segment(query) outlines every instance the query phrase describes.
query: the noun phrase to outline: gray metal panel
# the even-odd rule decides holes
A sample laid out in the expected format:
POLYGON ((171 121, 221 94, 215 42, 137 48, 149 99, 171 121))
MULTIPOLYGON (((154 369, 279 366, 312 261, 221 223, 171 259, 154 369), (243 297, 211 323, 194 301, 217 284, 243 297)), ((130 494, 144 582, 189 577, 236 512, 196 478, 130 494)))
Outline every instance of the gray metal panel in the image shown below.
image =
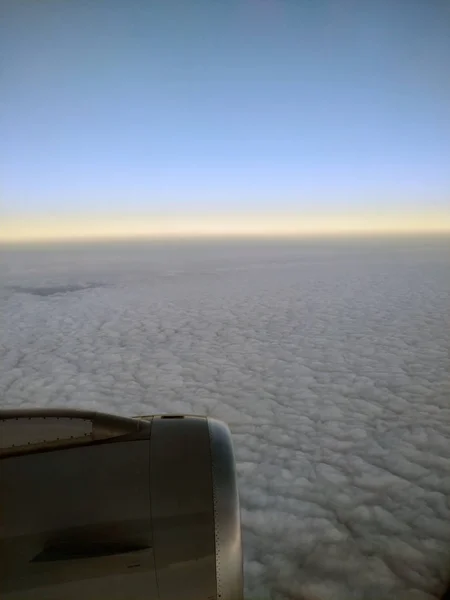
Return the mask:
POLYGON ((18 446, 26 446, 58 441, 64 439, 92 438, 93 424, 91 419, 56 417, 23 417, 11 419, 0 419, 0 449, 11 449, 18 446))
POLYGON ((91 443, 92 441, 119 438, 125 435, 144 435, 149 429, 149 423, 133 419, 88 411, 81 411, 61 409, 0 410, 0 457, 24 454, 45 449, 54 449, 91 443))
MULTIPOLYGON (((0 599, 5 600, 154 600, 159 599, 153 567, 154 562, 152 549, 138 553, 118 555, 101 559, 95 563, 95 573, 88 570, 88 565, 68 562, 58 566, 57 573, 64 581, 59 580, 55 575, 56 571, 52 571, 44 584, 42 579, 38 586, 33 585, 21 589, 17 586, 13 589, 9 589, 7 584, 0 588, 0 599), (77 578, 71 578, 76 570, 77 578), (138 564, 139 568, 134 567, 138 564)), ((28 583, 34 584, 29 576, 28 583)))
POLYGON ((152 425, 151 446, 151 469, 150 473, 151 491, 151 503, 155 560, 160 598, 166 600, 216 600, 214 524, 209 433, 206 418, 187 417, 183 418, 155 418, 152 425))
POLYGON ((151 533, 149 478, 149 440, 139 440, 95 445, 36 453, 0 459, 0 598, 19 600, 38 597, 74 599, 85 598, 138 598, 143 582, 149 593, 156 588, 151 533), (78 556, 70 558, 70 552, 77 554, 81 546, 89 554, 94 547, 94 556, 78 556), (67 560, 52 559, 52 553, 56 554, 69 555, 67 560), (106 547, 106 556, 95 556, 99 547, 106 547), (120 583, 115 581, 113 575, 123 575, 120 583), (108 555, 111 544, 114 550, 108 555))
POLYGON ((234 455, 231 436, 229 429, 223 422, 208 418, 211 449, 213 493, 214 497, 217 592, 219 600, 241 600, 243 596, 243 568, 239 500, 234 455))
MULTIPOLYGON (((40 597, 49 600, 120 600, 157 600, 241 600, 243 583, 239 509, 233 451, 229 430, 223 423, 201 417, 129 419, 85 411, 37 410, 33 411, 0 411, 0 421, 28 418, 53 429, 42 438, 39 427, 31 434, 32 447, 11 448, 11 438, 2 457, 0 448, 0 598, 7 600, 33 600, 40 597), (93 429, 87 440, 72 436, 67 419, 78 419, 92 422, 93 429), (54 426, 63 436, 54 442, 54 426), (67 447, 67 432, 75 447, 67 447), (78 555, 80 544, 85 549, 78 555)), ((31 441, 25 436, 20 442, 31 441)))

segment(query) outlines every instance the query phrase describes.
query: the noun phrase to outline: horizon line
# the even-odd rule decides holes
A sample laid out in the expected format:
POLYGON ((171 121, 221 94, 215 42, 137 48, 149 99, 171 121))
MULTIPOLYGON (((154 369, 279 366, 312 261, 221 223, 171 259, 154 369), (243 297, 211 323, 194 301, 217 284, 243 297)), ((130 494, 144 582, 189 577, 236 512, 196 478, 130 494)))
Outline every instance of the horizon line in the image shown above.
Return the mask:
POLYGON ((84 244, 96 244, 146 242, 184 242, 207 241, 259 241, 296 241, 316 239, 348 239, 425 238, 450 238, 450 228, 431 230, 388 230, 356 231, 352 230, 333 232, 304 232, 295 234, 259 233, 197 234, 186 235, 173 233, 174 234, 148 235, 143 234, 112 236, 101 236, 79 235, 71 237, 49 237, 4 239, 0 238, 0 247, 75 245, 80 246, 84 244))

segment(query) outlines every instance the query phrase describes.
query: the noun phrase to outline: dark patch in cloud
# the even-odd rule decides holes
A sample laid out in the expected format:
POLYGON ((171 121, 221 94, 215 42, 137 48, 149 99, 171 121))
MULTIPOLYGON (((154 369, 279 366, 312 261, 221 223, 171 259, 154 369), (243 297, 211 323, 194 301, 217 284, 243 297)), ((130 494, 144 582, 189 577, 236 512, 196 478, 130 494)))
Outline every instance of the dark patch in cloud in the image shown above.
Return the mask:
POLYGON ((105 286, 103 284, 95 283, 82 285, 76 284, 31 287, 21 286, 11 286, 10 289, 18 293, 21 293, 39 296, 43 297, 59 295, 63 295, 75 292, 92 289, 105 286))

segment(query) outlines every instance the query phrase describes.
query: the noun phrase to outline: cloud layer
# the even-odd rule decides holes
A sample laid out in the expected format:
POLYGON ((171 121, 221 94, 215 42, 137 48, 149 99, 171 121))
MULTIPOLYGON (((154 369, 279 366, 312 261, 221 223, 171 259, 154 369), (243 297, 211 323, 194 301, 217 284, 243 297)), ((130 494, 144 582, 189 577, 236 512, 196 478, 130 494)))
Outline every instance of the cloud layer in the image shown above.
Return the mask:
POLYGON ((0 293, 3 320, 0 353, 0 391, 3 407, 56 406, 92 408, 129 415, 169 412, 206 413, 227 421, 233 432, 238 465, 245 550, 246 589, 249 596, 298 600, 403 599, 428 600, 439 597, 450 575, 450 416, 449 359, 450 240, 432 241, 424 239, 403 241, 216 244, 145 244, 11 251, 4 252, 5 275, 0 293))

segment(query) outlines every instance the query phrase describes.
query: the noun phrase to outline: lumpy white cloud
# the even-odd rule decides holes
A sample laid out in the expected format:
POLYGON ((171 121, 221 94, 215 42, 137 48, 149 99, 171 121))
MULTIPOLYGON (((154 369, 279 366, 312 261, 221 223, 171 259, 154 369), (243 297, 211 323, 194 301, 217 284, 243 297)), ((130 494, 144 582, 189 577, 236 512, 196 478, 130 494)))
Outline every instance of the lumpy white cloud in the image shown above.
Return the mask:
POLYGON ((249 597, 304 600, 401 599, 431 600, 440 596, 450 574, 450 413, 449 358, 450 255, 448 242, 421 241, 400 243, 270 244, 165 246, 161 244, 70 249, 4 252, 5 275, 0 293, 2 328, 0 347, 0 391, 3 407, 58 406, 95 409, 132 415, 166 412, 208 414, 227 421, 233 431, 239 478, 245 551, 246 589, 249 597))

